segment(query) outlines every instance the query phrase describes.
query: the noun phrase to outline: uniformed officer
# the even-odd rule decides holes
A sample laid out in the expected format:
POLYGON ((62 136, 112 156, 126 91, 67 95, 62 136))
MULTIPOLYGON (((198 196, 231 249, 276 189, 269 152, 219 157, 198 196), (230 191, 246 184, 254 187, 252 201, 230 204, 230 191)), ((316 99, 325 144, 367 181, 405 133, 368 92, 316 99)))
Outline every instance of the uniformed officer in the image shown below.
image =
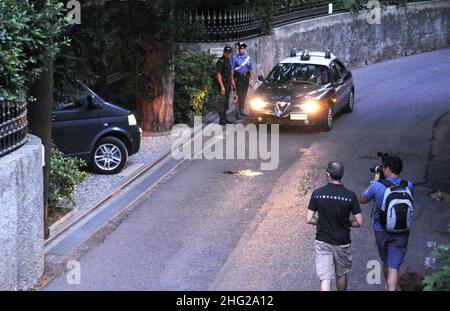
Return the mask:
POLYGON ((217 64, 217 78, 219 90, 220 91, 218 103, 218 110, 220 118, 219 124, 224 125, 227 123, 232 123, 226 119, 226 112, 228 108, 228 104, 230 96, 231 88, 234 87, 234 82, 232 78, 231 56, 232 52, 232 47, 226 45, 223 51, 223 56, 218 59, 217 64))
POLYGON ((249 86, 252 87, 253 85, 253 63, 251 59, 247 54, 246 50, 247 46, 244 42, 237 42, 238 54, 234 56, 232 61, 233 75, 235 80, 236 90, 238 100, 236 112, 236 117, 238 120, 241 116, 248 117, 244 112, 246 99, 249 86))

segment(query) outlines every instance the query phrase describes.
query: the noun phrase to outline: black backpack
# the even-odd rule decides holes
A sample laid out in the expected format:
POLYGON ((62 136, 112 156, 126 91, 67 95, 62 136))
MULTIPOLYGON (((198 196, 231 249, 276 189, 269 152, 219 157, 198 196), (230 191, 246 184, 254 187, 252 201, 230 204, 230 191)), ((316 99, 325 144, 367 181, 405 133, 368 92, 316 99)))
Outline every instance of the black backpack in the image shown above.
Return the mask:
POLYGON ((388 180, 380 180, 378 181, 386 187, 380 214, 380 223, 387 232, 396 233, 403 233, 409 231, 413 221, 414 211, 414 206, 412 194, 408 186, 408 182, 403 180, 402 180, 398 186, 388 180))

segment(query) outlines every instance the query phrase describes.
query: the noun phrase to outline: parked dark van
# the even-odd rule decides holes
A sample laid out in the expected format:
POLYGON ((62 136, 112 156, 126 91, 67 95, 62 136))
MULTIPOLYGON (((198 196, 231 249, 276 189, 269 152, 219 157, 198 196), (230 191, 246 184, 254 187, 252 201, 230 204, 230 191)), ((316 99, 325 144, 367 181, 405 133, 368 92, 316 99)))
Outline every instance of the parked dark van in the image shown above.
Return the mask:
POLYGON ((137 153, 140 147, 142 131, 138 126, 134 115, 128 110, 105 101, 83 83, 78 82, 80 91, 76 95, 63 97, 55 95, 52 123, 52 138, 54 143, 62 153, 68 156, 74 156, 84 159, 95 172, 103 174, 114 174, 120 172, 126 164, 129 155, 137 153))

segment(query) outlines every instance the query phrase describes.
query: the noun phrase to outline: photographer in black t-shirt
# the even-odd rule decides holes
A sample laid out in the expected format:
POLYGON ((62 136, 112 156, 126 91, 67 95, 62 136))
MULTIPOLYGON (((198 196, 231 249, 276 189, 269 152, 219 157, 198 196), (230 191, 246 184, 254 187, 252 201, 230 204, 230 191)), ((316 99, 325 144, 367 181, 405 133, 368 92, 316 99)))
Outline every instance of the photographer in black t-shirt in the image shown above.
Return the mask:
POLYGON ((356 194, 345 187, 341 182, 344 172, 344 168, 341 162, 332 162, 328 164, 326 173, 328 184, 314 191, 310 200, 306 217, 306 224, 317 225, 317 229, 315 245, 316 261, 316 271, 320 281, 320 289, 328 292, 331 288, 331 280, 336 279, 336 286, 339 291, 343 291, 347 289, 347 273, 351 270, 352 264, 352 259, 350 251, 351 240, 350 237, 350 227, 357 228, 362 226, 364 221, 360 206, 356 194), (356 216, 354 220, 350 222, 350 213, 356 216))

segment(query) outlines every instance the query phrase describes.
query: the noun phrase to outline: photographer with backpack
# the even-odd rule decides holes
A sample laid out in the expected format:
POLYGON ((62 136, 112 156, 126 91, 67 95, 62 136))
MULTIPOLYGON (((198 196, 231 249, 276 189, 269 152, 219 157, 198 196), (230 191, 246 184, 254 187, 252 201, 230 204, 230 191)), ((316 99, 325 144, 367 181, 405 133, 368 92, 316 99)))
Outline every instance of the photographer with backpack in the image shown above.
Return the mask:
POLYGON ((375 232, 376 242, 380 258, 383 262, 384 266, 384 274, 388 291, 395 291, 397 288, 400 267, 403 262, 407 249, 410 228, 413 218, 413 186, 411 182, 403 180, 399 177, 403 167, 402 161, 399 157, 393 156, 388 156, 383 159, 383 174, 377 173, 370 186, 360 194, 360 203, 364 204, 374 200, 375 212, 373 216, 374 220, 373 228, 375 232), (385 179, 380 179, 380 175, 384 175, 385 179))

